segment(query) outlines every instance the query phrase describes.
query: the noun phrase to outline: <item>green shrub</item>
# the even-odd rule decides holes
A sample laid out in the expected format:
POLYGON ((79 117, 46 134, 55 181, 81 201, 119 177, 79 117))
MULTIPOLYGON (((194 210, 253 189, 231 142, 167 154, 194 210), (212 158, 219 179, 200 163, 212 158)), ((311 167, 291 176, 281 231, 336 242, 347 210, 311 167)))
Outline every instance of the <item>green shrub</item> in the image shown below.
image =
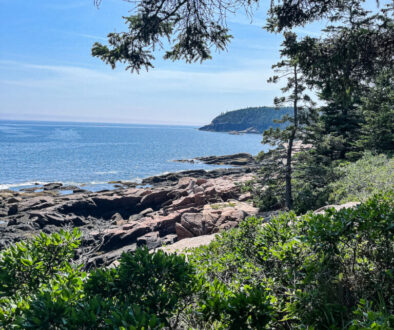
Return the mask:
MULTIPOLYGON (((378 306, 385 305, 385 311, 375 309, 376 317, 393 326, 393 320, 386 317, 392 313, 394 304, 392 295, 394 248, 392 243, 394 227, 394 193, 378 195, 355 209, 330 210, 325 214, 315 215, 311 213, 299 218, 293 213, 285 213, 265 224, 254 218, 245 221, 239 228, 223 234, 209 246, 197 249, 189 258, 205 286, 199 293, 197 315, 203 315, 202 320, 208 313, 209 319, 221 320, 221 324, 229 325, 233 321, 231 311, 237 304, 231 303, 226 307, 229 297, 235 297, 239 294, 254 292, 264 292, 256 303, 262 306, 259 310, 249 309, 249 315, 242 319, 243 327, 260 328, 277 328, 313 328, 317 329, 346 328, 358 322, 367 322, 357 317, 358 303, 363 299, 378 306), (265 321, 258 326, 253 322, 259 312, 264 313, 265 321), (214 306, 221 306, 216 311, 214 306)), ((240 316, 243 312, 244 305, 240 305, 240 316)))
POLYGON ((394 159, 383 155, 374 155, 367 151, 361 159, 353 163, 348 163, 337 168, 337 173, 340 179, 330 185, 332 193, 330 197, 332 203, 342 203, 350 201, 365 201, 370 197, 380 191, 387 191, 394 188, 394 159))
POLYGON ((81 270, 82 266, 75 266, 71 262, 79 242, 80 233, 75 229, 73 233, 63 231, 49 236, 42 234, 30 242, 19 243, 0 252, 0 328, 43 329, 98 329, 102 328, 131 329, 173 327, 177 325, 179 312, 189 304, 195 287, 192 267, 186 263, 184 257, 175 255, 167 255, 161 251, 152 254, 146 249, 139 249, 133 254, 122 254, 118 268, 93 270, 88 276, 81 270))
POLYGON ((168 255, 161 251, 151 253, 146 249, 139 249, 133 254, 123 254, 118 267, 110 269, 103 269, 92 272, 85 286, 86 303, 82 311, 86 309, 92 311, 92 319, 85 318, 86 326, 94 322, 112 327, 130 326, 150 328, 175 327, 178 322, 177 316, 190 302, 195 287, 193 268, 185 261, 184 256, 168 255), (138 313, 139 319, 135 318, 138 313))
POLYGON ((152 254, 146 249, 139 249, 133 254, 123 254, 116 268, 92 270, 87 277, 81 267, 73 264, 74 251, 78 247, 80 233, 76 230, 72 233, 63 231, 49 236, 42 234, 30 242, 19 243, 0 252, 0 329, 171 329, 180 328, 211 329, 389 329, 394 327, 393 271, 394 267, 394 192, 377 195, 353 209, 329 210, 324 214, 308 214, 298 217, 292 212, 282 214, 265 223, 262 219, 250 218, 242 222, 238 228, 222 233, 210 245, 190 251, 187 263, 184 256, 168 255, 161 251, 152 254))
POLYGON ((72 266, 70 263, 74 255, 74 251, 80 244, 79 238, 80 232, 75 230, 71 233, 64 231, 48 236, 43 233, 30 242, 20 242, 6 250, 0 251, 0 328, 12 328, 16 327, 25 328, 49 328, 50 320, 59 316, 63 308, 71 308, 75 300, 79 299, 83 280, 86 274, 81 271, 81 267, 72 266), (41 310, 44 304, 51 305, 44 314, 38 314, 38 317, 29 318, 29 310, 41 310))

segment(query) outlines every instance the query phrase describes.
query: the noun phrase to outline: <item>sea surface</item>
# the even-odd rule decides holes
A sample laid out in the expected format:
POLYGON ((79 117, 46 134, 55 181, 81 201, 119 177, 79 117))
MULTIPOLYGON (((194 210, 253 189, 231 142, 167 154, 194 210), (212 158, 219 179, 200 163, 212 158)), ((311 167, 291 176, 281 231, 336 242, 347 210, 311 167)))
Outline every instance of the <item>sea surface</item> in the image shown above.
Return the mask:
POLYGON ((172 160, 179 159, 189 159, 200 156, 221 155, 245 152, 256 154, 267 147, 260 144, 261 136, 256 134, 236 135, 199 131, 196 127, 123 124, 111 124, 19 121, 0 121, 0 189, 12 189, 16 190, 33 186, 36 183, 60 182, 67 184, 82 186, 86 189, 94 191, 114 187, 107 182, 120 180, 137 182, 146 177, 171 172, 194 169, 212 169, 221 167, 203 164, 177 163, 172 160))

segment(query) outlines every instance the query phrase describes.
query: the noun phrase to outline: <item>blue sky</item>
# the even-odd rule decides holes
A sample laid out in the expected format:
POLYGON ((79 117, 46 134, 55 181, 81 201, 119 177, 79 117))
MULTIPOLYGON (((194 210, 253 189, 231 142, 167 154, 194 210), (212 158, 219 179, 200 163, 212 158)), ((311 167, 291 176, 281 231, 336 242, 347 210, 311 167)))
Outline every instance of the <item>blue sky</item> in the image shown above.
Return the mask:
MULTIPOLYGON (((131 8, 131 4, 121 0, 104 0, 99 9, 93 6, 93 0, 0 0, 0 119, 81 121, 174 124, 205 124, 221 112, 249 106, 271 105, 274 96, 278 95, 279 86, 265 82, 272 73, 271 66, 278 61, 278 51, 282 39, 280 35, 270 34, 261 28, 265 21, 265 13, 269 4, 268 0, 257 10, 253 22, 245 15, 238 14, 228 19, 234 39, 226 52, 216 53, 212 61, 193 64, 165 61, 158 56, 154 69, 139 75, 127 72, 120 66, 113 70, 98 59, 91 57, 91 46, 96 41, 105 42, 106 33, 126 30, 122 18, 131 8)), ((324 23, 315 23, 304 28, 295 30, 301 34, 318 35, 324 23)), ((374 5, 376 0, 368 0, 368 6, 374 5)))

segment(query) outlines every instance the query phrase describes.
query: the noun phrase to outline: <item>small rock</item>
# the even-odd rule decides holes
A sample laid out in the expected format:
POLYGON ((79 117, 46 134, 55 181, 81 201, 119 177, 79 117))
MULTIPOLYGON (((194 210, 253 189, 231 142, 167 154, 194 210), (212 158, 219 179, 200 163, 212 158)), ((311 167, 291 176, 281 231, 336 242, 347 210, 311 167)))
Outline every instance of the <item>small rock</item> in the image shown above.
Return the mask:
POLYGON ((142 217, 150 213, 154 212, 155 211, 151 208, 148 208, 144 210, 139 213, 139 215, 143 216, 142 217))
POLYGON ((14 215, 18 213, 18 206, 17 204, 13 204, 9 206, 8 213, 9 216, 14 215))
POLYGON ((158 247, 161 246, 161 240, 158 232, 150 232, 152 233, 148 233, 138 238, 137 239, 137 246, 145 246, 149 249, 153 249, 158 247))
POLYGON ((10 203, 18 203, 22 201, 23 200, 19 197, 12 197, 8 199, 7 202, 10 203))
POLYGON ((43 185, 44 192, 46 190, 55 190, 60 188, 64 185, 61 183, 50 183, 43 185))

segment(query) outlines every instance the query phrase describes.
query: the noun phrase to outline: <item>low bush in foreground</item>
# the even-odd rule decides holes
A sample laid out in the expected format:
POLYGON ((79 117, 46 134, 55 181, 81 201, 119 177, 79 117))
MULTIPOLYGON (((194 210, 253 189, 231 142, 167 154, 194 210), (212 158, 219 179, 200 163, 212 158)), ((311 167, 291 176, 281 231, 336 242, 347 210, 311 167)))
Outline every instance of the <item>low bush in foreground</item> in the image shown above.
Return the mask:
POLYGON ((315 215, 311 213, 298 217, 293 213, 285 213, 266 223, 261 219, 250 218, 241 223, 240 227, 222 234, 208 246, 191 251, 186 262, 183 256, 167 255, 162 252, 150 253, 145 249, 139 250, 134 254, 124 254, 117 268, 93 270, 87 277, 81 268, 72 264, 73 251, 79 245, 79 232, 63 232, 51 236, 41 235, 31 242, 21 243, 0 252, 0 328, 83 329, 105 328, 124 329, 190 328, 204 329, 389 329, 394 327, 393 269, 394 259, 393 233, 394 229, 394 194, 390 192, 383 195, 376 195, 355 209, 331 210, 325 214, 315 215))

